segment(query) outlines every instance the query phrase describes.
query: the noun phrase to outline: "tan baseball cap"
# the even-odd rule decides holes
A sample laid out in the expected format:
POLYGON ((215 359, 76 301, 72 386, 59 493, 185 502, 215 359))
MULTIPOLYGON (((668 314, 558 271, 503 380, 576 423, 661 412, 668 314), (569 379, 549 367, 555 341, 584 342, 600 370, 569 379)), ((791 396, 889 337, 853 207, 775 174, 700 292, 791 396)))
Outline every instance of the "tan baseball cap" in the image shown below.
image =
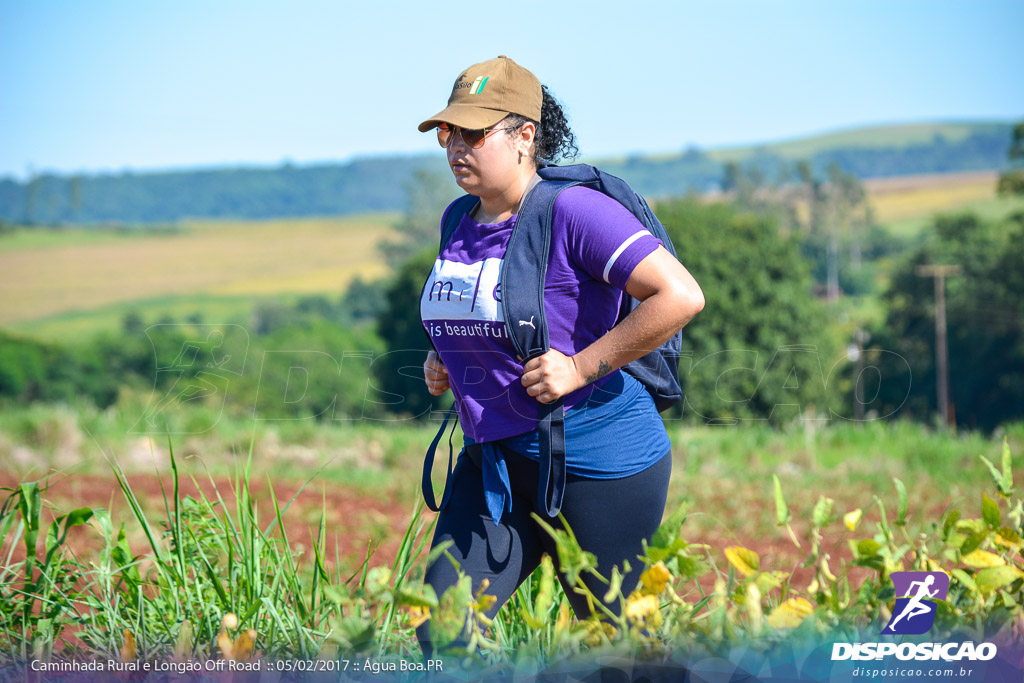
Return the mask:
POLYGON ((443 122, 467 129, 479 129, 491 127, 511 113, 519 114, 539 123, 541 117, 542 93, 540 82, 531 72, 504 55, 473 65, 463 71, 455 82, 446 108, 418 126, 419 131, 426 132, 443 122))

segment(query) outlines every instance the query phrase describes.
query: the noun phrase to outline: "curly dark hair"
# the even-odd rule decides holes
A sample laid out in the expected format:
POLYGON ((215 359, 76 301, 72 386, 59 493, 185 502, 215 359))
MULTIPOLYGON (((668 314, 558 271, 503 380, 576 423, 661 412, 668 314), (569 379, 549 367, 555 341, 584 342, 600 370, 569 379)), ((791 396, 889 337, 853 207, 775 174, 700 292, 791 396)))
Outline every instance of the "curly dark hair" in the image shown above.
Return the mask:
POLYGON ((536 135, 534 144, 532 161, 538 165, 542 162, 552 163, 559 159, 574 159, 580 154, 574 134, 570 128, 561 104, 557 101, 546 86, 542 85, 542 99, 541 121, 538 122, 518 114, 511 114, 505 119, 507 134, 517 133, 528 121, 536 125, 536 135))

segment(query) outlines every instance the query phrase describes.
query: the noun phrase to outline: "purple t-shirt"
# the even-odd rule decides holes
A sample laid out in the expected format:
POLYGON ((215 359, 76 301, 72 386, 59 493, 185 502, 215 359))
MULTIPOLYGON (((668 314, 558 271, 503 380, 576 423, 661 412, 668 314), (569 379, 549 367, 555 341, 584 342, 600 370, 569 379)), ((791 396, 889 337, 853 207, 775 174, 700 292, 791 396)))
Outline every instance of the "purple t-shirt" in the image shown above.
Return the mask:
MULTIPOLYGON (((421 294, 420 309, 422 323, 446 366, 464 433, 479 443, 519 435, 537 428, 537 403, 521 383, 522 363, 518 361, 502 316, 499 270, 516 216, 497 224, 482 224, 465 215, 440 254, 421 294)), ((635 266, 662 243, 618 202, 597 191, 576 185, 560 193, 554 203, 551 244, 544 293, 550 346, 567 355, 574 355, 605 334, 616 323, 624 287, 635 266)), ((611 374, 564 397, 563 404, 567 410, 606 382, 611 374)))

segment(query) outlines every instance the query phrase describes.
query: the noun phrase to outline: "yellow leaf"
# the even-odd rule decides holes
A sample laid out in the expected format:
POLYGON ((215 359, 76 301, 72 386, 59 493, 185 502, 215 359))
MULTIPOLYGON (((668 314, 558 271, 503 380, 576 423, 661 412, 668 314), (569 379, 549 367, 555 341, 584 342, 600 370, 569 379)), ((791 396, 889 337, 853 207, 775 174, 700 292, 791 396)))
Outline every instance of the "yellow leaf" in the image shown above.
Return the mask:
POLYGON ((749 576, 759 570, 759 558, 756 552, 750 550, 739 546, 732 546, 726 548, 724 552, 728 560, 736 570, 745 576, 749 576))
POLYGON ((858 508, 844 515, 843 520, 845 525, 850 531, 854 531, 858 525, 862 515, 862 510, 858 508))
POLYGON ((610 640, 616 634, 616 629, 612 624, 605 622, 596 622, 589 620, 582 623, 586 632, 582 642, 589 647, 596 647, 601 645, 610 640))
POLYGON ((414 606, 409 609, 409 623, 414 628, 418 627, 430 618, 430 609, 418 606, 414 606))
POLYGON ((627 601, 626 614, 628 617, 642 621, 644 618, 658 609, 658 601, 656 596, 643 594, 634 592, 627 601))
POLYGON ((763 616, 761 601, 761 592, 757 587, 756 582, 752 582, 747 586, 744 604, 747 614, 749 622, 749 626, 753 629, 755 633, 760 629, 763 616))
POLYGON ((805 598, 791 598, 776 607, 766 620, 771 627, 778 629, 795 628, 807 617, 813 613, 813 607, 805 598))
POLYGON ((257 635, 256 629, 248 629, 239 635, 233 645, 232 649, 233 659, 240 661, 247 661, 251 659, 257 635))
POLYGON ((932 571, 941 571, 949 576, 951 576, 950 572, 947 571, 930 558, 929 557, 926 561, 927 570, 932 571))
POLYGON ((480 595, 474 605, 475 610, 482 613, 486 613, 496 602, 496 596, 490 595, 480 595))
POLYGON ((1006 564, 1005 560, 998 555, 984 550, 977 549, 966 555, 963 555, 961 559, 962 563, 970 567, 977 568, 984 568, 1002 566, 1006 564))
POLYGON ((123 662, 134 661, 137 657, 137 649, 135 640, 133 635, 129 629, 124 629, 123 634, 123 643, 120 654, 121 660, 123 662))
POLYGON ((568 606, 566 602, 562 602, 560 606, 559 613, 556 623, 556 634, 560 635, 568 629, 570 620, 570 616, 568 606))
POLYGON ((627 601, 626 612, 626 616, 635 622, 639 626, 647 625, 656 628, 661 625, 661 621, 660 604, 658 598, 654 595, 644 594, 636 592, 632 593, 627 601))
POLYGON ((184 661, 192 653, 192 646, 193 628, 190 620, 186 619, 182 624, 176 641, 173 658, 177 661, 184 661))
POLYGON ((1018 550, 1022 545, 1022 540, 1018 534, 1011 529, 1002 526, 993 536, 992 540, 996 543, 1012 550, 1018 550))
POLYGON ((222 652, 224 659, 233 659, 233 643, 225 628, 222 627, 217 637, 217 643, 222 652))
POLYGON ((663 562, 659 562, 645 570, 639 579, 643 587, 643 592, 654 595, 660 595, 664 590, 666 585, 672 578, 671 574, 663 562))

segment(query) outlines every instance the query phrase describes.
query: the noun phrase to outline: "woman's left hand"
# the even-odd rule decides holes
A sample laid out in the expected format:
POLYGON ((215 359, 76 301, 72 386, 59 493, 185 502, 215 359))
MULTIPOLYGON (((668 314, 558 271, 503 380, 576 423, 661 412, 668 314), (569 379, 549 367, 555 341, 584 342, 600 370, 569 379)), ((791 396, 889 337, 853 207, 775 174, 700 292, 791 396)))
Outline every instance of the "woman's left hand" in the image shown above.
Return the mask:
POLYGON ((583 386, 585 382, 579 374, 573 357, 567 356, 553 348, 544 354, 528 361, 523 367, 522 384, 527 388, 527 393, 543 403, 550 403, 583 386))

